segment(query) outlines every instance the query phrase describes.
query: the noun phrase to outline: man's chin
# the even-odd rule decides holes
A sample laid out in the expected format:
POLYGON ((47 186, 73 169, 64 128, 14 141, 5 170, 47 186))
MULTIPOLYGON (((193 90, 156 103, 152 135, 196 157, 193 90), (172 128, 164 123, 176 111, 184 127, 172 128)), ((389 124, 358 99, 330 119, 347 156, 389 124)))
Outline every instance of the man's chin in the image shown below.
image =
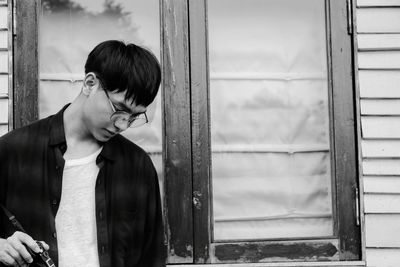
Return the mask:
POLYGON ((106 142, 110 140, 113 136, 114 135, 110 135, 106 133, 102 134, 104 133, 96 133, 95 135, 94 133, 94 138, 99 142, 106 142))

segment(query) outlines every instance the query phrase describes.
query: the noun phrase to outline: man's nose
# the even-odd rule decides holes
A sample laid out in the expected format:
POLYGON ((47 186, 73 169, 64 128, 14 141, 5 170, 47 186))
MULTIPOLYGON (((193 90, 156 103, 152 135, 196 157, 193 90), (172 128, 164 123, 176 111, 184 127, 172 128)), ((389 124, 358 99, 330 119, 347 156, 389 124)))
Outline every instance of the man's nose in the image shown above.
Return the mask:
POLYGON ((114 124, 114 126, 117 130, 117 132, 121 132, 124 131, 129 128, 128 122, 124 122, 116 121, 114 124))

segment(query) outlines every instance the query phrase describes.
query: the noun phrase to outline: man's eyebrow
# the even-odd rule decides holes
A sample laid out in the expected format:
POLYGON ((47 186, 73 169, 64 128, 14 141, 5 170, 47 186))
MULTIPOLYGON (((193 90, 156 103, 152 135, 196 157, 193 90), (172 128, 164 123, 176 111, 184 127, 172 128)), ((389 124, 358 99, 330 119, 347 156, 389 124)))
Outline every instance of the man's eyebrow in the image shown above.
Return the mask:
POLYGON ((132 113, 132 110, 124 103, 117 102, 116 104, 115 102, 116 105, 124 111, 130 113, 132 113))
POLYGON ((132 112, 131 108, 127 105, 124 103, 120 103, 119 101, 116 105, 122 108, 122 110, 129 113, 130 114, 135 115, 139 115, 146 112, 147 111, 139 112, 132 112))

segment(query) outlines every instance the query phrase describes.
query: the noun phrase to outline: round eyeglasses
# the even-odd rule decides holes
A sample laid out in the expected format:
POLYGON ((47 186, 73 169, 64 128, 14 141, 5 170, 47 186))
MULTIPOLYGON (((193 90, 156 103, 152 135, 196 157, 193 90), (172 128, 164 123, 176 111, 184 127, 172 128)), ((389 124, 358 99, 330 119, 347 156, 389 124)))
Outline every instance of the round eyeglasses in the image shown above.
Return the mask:
POLYGON ((141 126, 149 122, 146 114, 145 112, 137 114, 131 114, 127 112, 117 110, 110 98, 107 92, 102 85, 103 89, 104 92, 107 98, 113 112, 110 117, 110 119, 114 124, 115 127, 122 129, 133 128, 141 126))

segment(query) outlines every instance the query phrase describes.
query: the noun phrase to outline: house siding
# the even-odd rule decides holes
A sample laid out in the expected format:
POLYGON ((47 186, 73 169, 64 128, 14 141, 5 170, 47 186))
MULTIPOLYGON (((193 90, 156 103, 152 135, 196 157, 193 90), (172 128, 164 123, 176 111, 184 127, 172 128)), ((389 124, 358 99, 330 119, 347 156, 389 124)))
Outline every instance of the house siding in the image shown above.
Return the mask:
POLYGON ((9 112, 11 104, 11 98, 9 93, 10 91, 9 86, 11 77, 10 74, 10 65, 11 58, 10 56, 12 51, 9 49, 10 45, 10 26, 10 19, 12 12, 9 11, 8 1, 0 0, 0 136, 4 134, 9 131, 10 122, 9 118, 11 114, 9 112))
POLYGON ((358 75, 359 80, 361 125, 362 181, 364 192, 363 202, 364 206, 366 255, 367 266, 399 266, 400 258, 400 240, 397 235, 400 231, 400 0, 357 0, 357 7, 356 12, 358 75))

